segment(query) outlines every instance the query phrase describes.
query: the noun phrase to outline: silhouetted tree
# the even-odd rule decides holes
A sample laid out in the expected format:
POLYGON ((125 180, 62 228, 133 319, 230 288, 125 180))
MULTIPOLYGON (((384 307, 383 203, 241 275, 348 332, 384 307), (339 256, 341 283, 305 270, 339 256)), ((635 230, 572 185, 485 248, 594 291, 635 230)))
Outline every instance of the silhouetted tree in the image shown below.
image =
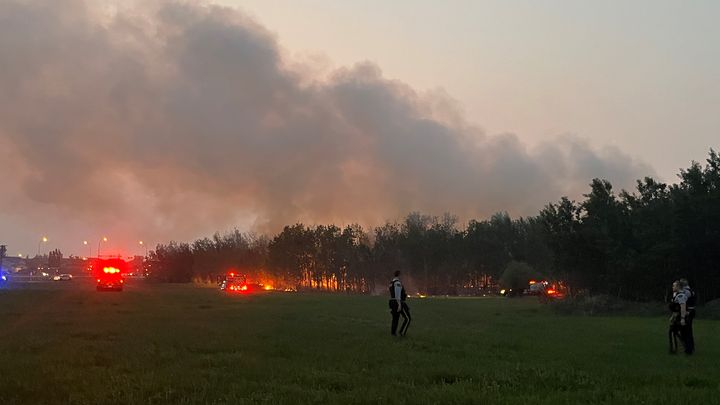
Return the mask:
POLYGON ((720 297, 720 156, 712 149, 704 166, 695 162, 679 173, 679 183, 669 186, 648 177, 637 182, 636 190, 615 192, 607 180, 593 179, 582 201, 576 202, 565 197, 544 207, 537 216, 513 219, 505 212, 498 213, 485 220, 470 220, 464 229, 457 229, 457 218, 449 214, 439 217, 413 212, 398 223, 387 223, 372 230, 372 237, 357 224, 341 228, 332 224, 309 227, 302 224, 288 226, 271 238, 235 231, 197 240, 190 245, 173 243, 159 246, 150 258, 156 269, 152 277, 162 281, 189 281, 193 276, 205 278, 234 267, 249 274, 268 274, 281 284, 294 287, 350 292, 382 291, 393 271, 401 270, 411 290, 430 294, 479 294, 496 285, 500 279, 520 274, 514 281, 520 282, 531 272, 517 270, 530 268, 547 277, 564 281, 573 295, 581 292, 609 294, 636 300, 657 300, 665 297, 672 279, 685 275, 697 289, 702 301, 720 297))
POLYGON ((61 251, 57 249, 54 249, 48 253, 48 267, 51 268, 58 269, 61 267, 62 263, 63 255, 61 251))

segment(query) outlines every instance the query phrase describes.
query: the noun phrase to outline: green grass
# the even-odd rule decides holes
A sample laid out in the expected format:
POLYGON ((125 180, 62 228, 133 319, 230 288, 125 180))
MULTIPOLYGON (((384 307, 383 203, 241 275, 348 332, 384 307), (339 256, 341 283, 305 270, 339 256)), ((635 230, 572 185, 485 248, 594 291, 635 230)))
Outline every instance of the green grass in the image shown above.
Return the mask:
POLYGON ((389 337, 387 303, 384 297, 286 294, 255 296, 224 296, 213 290, 183 285, 136 286, 122 293, 100 293, 77 286, 73 288, 0 291, 0 403, 155 404, 212 403, 344 403, 418 403, 577 404, 581 403, 642 404, 718 403, 720 396, 719 346, 720 321, 696 320, 697 355, 690 358, 667 355, 666 318, 597 318, 556 316, 532 299, 423 299, 410 301, 414 319, 408 338, 396 339, 389 337))

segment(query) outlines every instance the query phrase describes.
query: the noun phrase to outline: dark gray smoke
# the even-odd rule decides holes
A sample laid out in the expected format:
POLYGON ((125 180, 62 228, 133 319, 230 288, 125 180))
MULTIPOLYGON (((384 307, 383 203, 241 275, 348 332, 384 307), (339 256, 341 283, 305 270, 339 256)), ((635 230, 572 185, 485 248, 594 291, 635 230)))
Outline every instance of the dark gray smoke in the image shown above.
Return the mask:
POLYGON ((563 195, 579 196, 593 177, 604 177, 623 187, 652 170, 615 149, 598 150, 571 136, 530 148, 514 135, 488 136, 465 120, 452 101, 438 94, 425 95, 402 83, 386 79, 376 65, 365 62, 333 72, 327 77, 313 77, 284 55, 272 33, 239 11, 195 2, 163 1, 141 6, 91 6, 80 0, 27 1, 5 0, 0 3, 0 168, 4 183, 0 200, 0 227, 6 240, 18 234, 29 244, 38 234, 47 232, 78 239, 107 232, 127 241, 138 238, 153 240, 186 239, 236 226, 273 231, 295 221, 375 224, 417 210, 431 213, 454 212, 462 218, 483 217, 502 209, 514 214, 529 214, 563 195))

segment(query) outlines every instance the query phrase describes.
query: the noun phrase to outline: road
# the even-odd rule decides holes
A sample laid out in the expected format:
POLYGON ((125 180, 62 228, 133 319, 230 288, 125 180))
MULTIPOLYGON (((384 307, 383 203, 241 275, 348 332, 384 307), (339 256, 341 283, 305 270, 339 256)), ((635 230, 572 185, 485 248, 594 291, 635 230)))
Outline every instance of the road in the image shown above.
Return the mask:
MULTIPOLYGON (((45 290, 80 289, 95 290, 95 279, 90 276, 74 276, 72 280, 68 281, 55 281, 50 278, 46 278, 29 276, 11 276, 10 280, 4 286, 0 287, 1 289, 24 290, 22 289, 45 290)), ((144 278, 137 278, 127 277, 125 284, 126 288, 132 289, 140 287, 144 282, 144 278)))

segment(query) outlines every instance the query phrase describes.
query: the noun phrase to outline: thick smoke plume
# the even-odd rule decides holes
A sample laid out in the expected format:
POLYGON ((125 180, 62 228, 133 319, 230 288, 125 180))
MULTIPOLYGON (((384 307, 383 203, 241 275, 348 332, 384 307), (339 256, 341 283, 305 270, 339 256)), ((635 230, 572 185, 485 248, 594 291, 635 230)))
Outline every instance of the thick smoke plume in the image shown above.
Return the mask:
POLYGON ((379 67, 366 61, 317 78, 308 73, 316 70, 289 59, 271 32, 240 11, 207 4, 176 1, 107 4, 77 0, 30 1, 6 0, 0 2, 0 167, 3 185, 0 196, 0 229, 5 240, 20 235, 28 245, 42 231, 79 239, 108 231, 128 241, 139 237, 151 240, 186 239, 233 227, 270 231, 295 221, 376 224, 414 210, 438 214, 449 210, 462 218, 483 217, 502 209, 518 215, 530 214, 563 195, 579 196, 593 177, 604 177, 624 187, 636 179, 652 171, 614 148, 598 150, 575 138, 566 136, 530 149, 515 135, 488 136, 468 122, 453 100, 441 94, 419 92, 401 82, 385 79, 379 67))

